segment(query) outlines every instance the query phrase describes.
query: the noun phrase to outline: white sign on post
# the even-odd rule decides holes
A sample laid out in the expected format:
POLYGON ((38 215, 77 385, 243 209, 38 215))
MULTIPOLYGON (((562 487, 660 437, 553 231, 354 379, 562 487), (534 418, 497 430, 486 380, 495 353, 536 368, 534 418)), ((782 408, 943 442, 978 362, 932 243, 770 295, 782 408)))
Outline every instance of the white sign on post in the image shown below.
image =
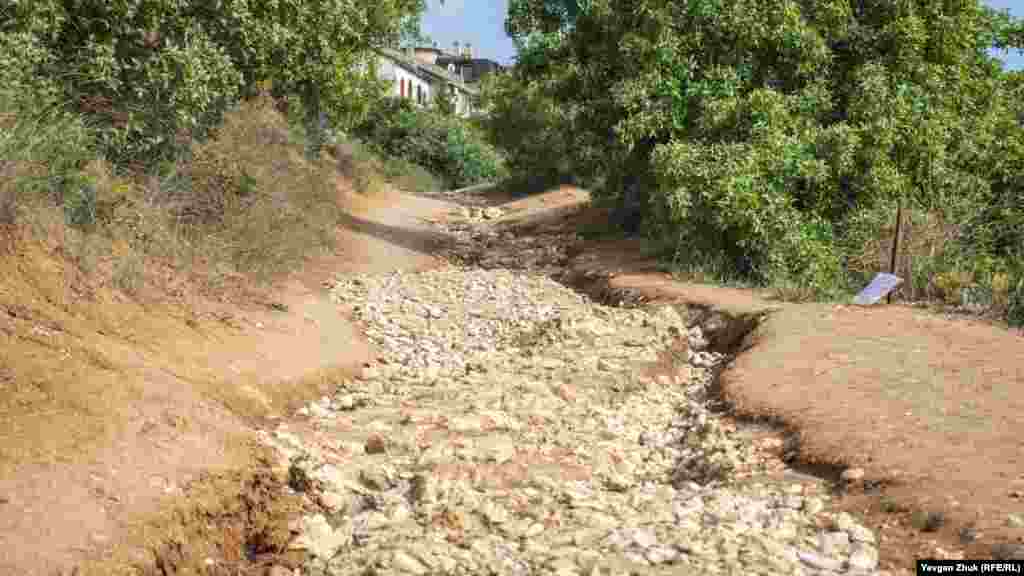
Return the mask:
POLYGON ((863 289, 855 298, 853 303, 859 305, 866 306, 875 304, 902 284, 903 279, 894 275, 886 273, 879 273, 868 286, 863 289))

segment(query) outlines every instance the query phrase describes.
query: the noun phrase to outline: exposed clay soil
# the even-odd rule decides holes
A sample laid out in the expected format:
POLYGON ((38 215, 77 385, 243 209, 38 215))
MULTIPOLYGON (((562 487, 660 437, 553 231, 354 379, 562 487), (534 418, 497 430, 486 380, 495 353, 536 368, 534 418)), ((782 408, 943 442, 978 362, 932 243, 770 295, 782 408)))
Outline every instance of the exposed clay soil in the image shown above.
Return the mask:
MULTIPOLYGON (((0 256, 0 370, 0 574, 51 575, 85 558, 101 558, 111 550, 140 552, 137 526, 207 472, 222 472, 221 481, 231 484, 233 471, 254 465, 256 455, 248 443, 254 424, 279 417, 328 388, 340 371, 355 369, 374 354, 347 320, 344 309, 328 302, 324 285, 335 273, 425 268, 438 263, 431 253, 443 239, 421 224, 453 208, 442 201, 391 193, 377 199, 350 201, 350 215, 339 228, 339 252, 313 258, 301 273, 266 293, 243 292, 229 302, 189 301, 189 315, 180 304, 139 303, 114 293, 100 293, 83 302, 71 283, 52 280, 71 275, 58 256, 40 248, 15 244, 0 256)), ((729 316, 770 314, 745 343, 749 346, 722 378, 722 388, 738 419, 768 418, 782 426, 772 433, 798 436, 797 460, 832 477, 848 465, 864 468, 869 491, 859 481, 841 502, 881 532, 882 569, 909 569, 914 558, 962 553, 970 557, 991 557, 993 543, 1018 541, 1024 534, 1007 526, 1007 513, 1024 514, 1020 388, 1024 381, 1024 338, 1000 327, 943 318, 899 306, 858 309, 820 304, 797 305, 772 302, 756 292, 678 282, 659 270, 641 241, 575 241, 575 226, 607 216, 585 206, 586 194, 569 187, 527 199, 493 196, 487 201, 502 204, 508 221, 522 226, 559 225, 577 248, 570 266, 596 288, 718 310, 729 316), (944 511, 948 521, 936 532, 923 532, 910 525, 913 510, 944 511), (967 548, 956 538, 965 521, 974 521, 982 535, 967 548), (884 496, 904 507, 883 506, 884 496)), ((242 493, 265 489, 251 479, 234 482, 232 490, 242 493)))
POLYGON ((388 192, 371 199, 349 193, 339 185, 339 201, 347 206, 348 215, 338 228, 337 252, 313 257, 300 272, 267 290, 252 290, 241 277, 225 299, 209 300, 190 292, 186 277, 178 294, 147 294, 132 299, 109 289, 89 290, 57 251, 26 239, 9 238, 0 257, 0 483, 0 574, 39 575, 66 574, 83 561, 97 574, 128 561, 152 562, 152 550, 166 535, 153 533, 154 522, 164 522, 181 501, 201 501, 207 510, 218 497, 221 514, 233 507, 241 484, 258 485, 259 479, 245 476, 261 454, 251 444, 253 425, 279 417, 324 392, 343 374, 359 369, 374 352, 349 322, 344 309, 328 300, 326 285, 336 273, 425 268, 437 264, 431 253, 437 238, 428 232, 417 233, 418 220, 440 210, 440 202, 388 192))

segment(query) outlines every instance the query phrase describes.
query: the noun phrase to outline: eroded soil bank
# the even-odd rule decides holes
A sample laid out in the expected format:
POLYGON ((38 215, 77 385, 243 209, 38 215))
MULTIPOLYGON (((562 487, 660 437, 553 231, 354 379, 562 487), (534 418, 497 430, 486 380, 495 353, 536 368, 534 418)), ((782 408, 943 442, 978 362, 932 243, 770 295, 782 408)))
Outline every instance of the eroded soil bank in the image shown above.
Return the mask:
POLYGON ((348 250, 320 260, 259 310, 234 315, 233 344, 219 349, 218 364, 250 369, 242 381, 264 412, 240 421, 249 456, 248 468, 178 484, 180 508, 163 524, 149 525, 148 547, 130 539, 115 549, 145 556, 152 573, 270 574, 429 573, 676 573, 687 566, 709 574, 757 564, 767 574, 906 573, 914 557, 1013 555, 1019 496, 1012 497, 1020 469, 971 460, 973 476, 893 474, 923 464, 890 447, 895 438, 914 438, 950 468, 971 455, 944 448, 949 428, 938 425, 957 405, 1000 427, 960 431, 963 442, 1019 454, 1011 403, 994 401, 1022 382, 1019 337, 996 328, 921 320, 916 310, 855 311, 823 305, 797 306, 773 302, 754 292, 676 282, 658 269, 638 241, 582 241, 575 230, 603 214, 585 207, 586 193, 570 188, 519 200, 486 191, 444 199, 396 195, 377 205, 357 207, 339 231, 348 250), (926 417, 880 420, 870 407, 880 403, 926 417), (260 373, 306 381, 300 395, 258 377, 260 373), (332 360, 359 370, 331 372, 332 360), (930 393, 913 395, 915 376, 930 393), (890 336, 876 338, 882 318, 890 336), (956 510, 974 513, 969 527, 956 510), (308 377, 307 364, 325 368, 308 377))
MULTIPOLYGON (((448 212, 427 218, 448 260, 469 270, 445 268, 442 276, 370 276, 342 291, 380 353, 367 372, 305 410, 310 420, 269 431, 268 442, 279 444, 279 455, 308 455, 296 469, 313 480, 306 486, 304 518, 292 524, 295 545, 308 556, 287 566, 304 572, 347 573, 346 565, 373 566, 383 573, 466 572, 490 569, 502 573, 601 573, 617 569, 646 573, 671 572, 686 563, 711 573, 758 560, 781 574, 877 570, 908 574, 914 557, 1006 557, 1020 553, 1012 541, 1012 516, 989 516, 1004 529, 988 531, 960 524, 947 512, 914 504, 923 495, 944 494, 945 487, 921 482, 898 494, 893 480, 868 473, 855 456, 834 451, 822 459, 800 419, 738 408, 735 365, 757 358, 774 340, 808 343, 830 339, 827 327, 810 330, 806 320, 831 306, 786 306, 749 291, 679 283, 662 273, 637 242, 584 242, 574 234, 578 226, 602 214, 580 208, 585 194, 567 189, 522 201, 488 195, 461 198, 448 212), (544 284, 543 295, 470 317, 483 326, 490 313, 510 322, 527 315, 518 336, 543 334, 513 346, 512 370, 499 357, 448 367, 427 362, 453 352, 436 340, 436 328, 466 303, 465 281, 480 273, 472 283, 491 303, 503 289, 552 279, 594 297, 587 306, 600 310, 599 302, 615 305, 598 320, 597 333, 583 337, 568 305, 548 305, 566 296, 555 284, 544 284), (673 338, 623 353, 624 342, 601 341, 600 325, 627 326, 657 304, 671 304, 678 318, 673 338), (583 367, 633 384, 580 388, 566 367, 583 358, 606 358, 583 367), (677 378, 681 360, 689 376, 670 386, 681 398, 663 398, 667 378, 677 378), (596 403, 617 419, 604 433, 591 405, 596 403), (610 347, 586 351, 571 347, 591 339, 610 347), (642 423, 663 433, 640 434, 622 427, 642 423), (725 470, 730 481, 717 483, 699 474, 725 470), (601 520, 587 514, 602 512, 608 530, 583 530, 601 520), (713 431, 698 434, 685 422, 702 422, 713 431), (664 404, 691 407, 659 417, 664 404), (658 516, 650 500, 660 498, 657 509, 673 509, 673 516, 658 516), (736 534, 758 534, 757 542, 733 539, 736 534), (697 518, 700 537, 683 529, 697 518), (571 415, 580 408, 588 417, 578 423, 571 415), (527 276, 497 280, 508 271, 527 276), (516 384, 519 372, 534 384, 516 384), (571 361, 556 356, 567 346, 571 361), (378 399, 392 408, 373 409, 378 399), (740 508, 760 512, 736 516, 740 508)), ((805 400, 845 415, 851 408, 820 388, 805 400)), ((469 321, 455 324, 469 342, 489 342, 488 333, 468 331, 469 321)), ((602 381, 596 374, 578 374, 580 381, 602 381)))
MULTIPOLYGON (((912 557, 1020 557, 1024 551, 1021 451, 1024 423, 1017 416, 1021 409, 1018 392, 1024 383, 1024 333, 964 318, 946 317, 899 305, 869 309, 828 304, 793 305, 775 301, 760 292, 680 282, 659 271, 658 263, 644 255, 643 241, 579 241, 574 230, 605 215, 585 204, 581 193, 568 188, 550 193, 545 201, 501 201, 503 227, 537 246, 568 245, 567 251, 552 260, 563 268, 557 277, 607 301, 629 304, 672 303, 693 309, 717 311, 722 317, 738 319, 737 331, 744 334, 752 317, 764 320, 738 344, 739 357, 723 373, 720 397, 730 416, 746 429, 769 429, 784 445, 786 460, 795 468, 814 473, 831 483, 833 490, 842 495, 841 507, 862 516, 880 536, 883 567, 909 567, 912 557)), ((531 251, 518 248, 514 258, 480 252, 471 258, 520 260, 531 251)))

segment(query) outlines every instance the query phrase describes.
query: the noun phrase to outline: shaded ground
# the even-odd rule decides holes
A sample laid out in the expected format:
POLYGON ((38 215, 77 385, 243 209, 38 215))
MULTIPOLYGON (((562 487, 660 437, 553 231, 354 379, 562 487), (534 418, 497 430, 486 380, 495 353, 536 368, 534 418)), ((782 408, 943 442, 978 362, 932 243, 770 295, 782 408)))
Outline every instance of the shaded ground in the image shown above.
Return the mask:
MULTIPOLYGON (((0 253, 0 493, 0 574, 39 575, 64 574, 82 560, 141 561, 152 557, 147 547, 164 536, 147 527, 175 502, 190 501, 224 516, 246 514, 245 491, 257 491, 261 481, 236 473, 255 468, 251 441, 254 423, 279 417, 327 390, 343 374, 359 369, 374 353, 349 322, 344 309, 329 301, 325 285, 336 273, 432 267, 435 236, 418 232, 416 217, 429 215, 440 208, 440 202, 389 192, 369 200, 338 190, 350 214, 337 230, 337 251, 312 258, 302 271, 273 289, 255 291, 236 277, 237 287, 224 302, 207 301, 191 293, 185 277, 177 299, 149 293, 130 299, 115 291, 87 291, 74 276, 76 271, 46 245, 8 241, 0 253)), ((189 522, 178 515, 176 528, 189 522)), ((108 573, 101 562, 93 571, 108 573)))
MULTIPOLYGON (((681 282, 660 271, 656 261, 644 256, 645 245, 641 240, 607 241, 594 240, 580 243, 569 266, 576 278, 585 278, 591 291, 615 298, 628 294, 641 301, 673 301, 721 311, 731 316, 766 313, 766 319, 744 344, 749 347, 721 377, 722 394, 738 419, 772 421, 804 467, 838 482, 839 472, 849 467, 863 469, 864 476, 851 483, 836 482, 845 488, 841 506, 866 518, 868 525, 882 533, 881 569, 910 570, 914 557, 981 557, 1021 553, 1022 548, 1006 544, 1024 542, 1024 527, 1017 521, 1024 516, 1024 399, 1024 339, 1019 332, 962 318, 944 318, 919 309, 883 305, 873 308, 819 304, 788 304, 770 300, 758 292, 681 282), (934 531, 920 531, 920 513, 942 513, 946 521, 934 531), (961 529, 973 526, 977 540, 960 537, 961 529)), ((538 197, 510 202, 502 195, 490 200, 507 211, 503 224, 520 229, 562 227, 569 239, 574 229, 607 215, 585 205, 586 195, 566 187, 538 197)))

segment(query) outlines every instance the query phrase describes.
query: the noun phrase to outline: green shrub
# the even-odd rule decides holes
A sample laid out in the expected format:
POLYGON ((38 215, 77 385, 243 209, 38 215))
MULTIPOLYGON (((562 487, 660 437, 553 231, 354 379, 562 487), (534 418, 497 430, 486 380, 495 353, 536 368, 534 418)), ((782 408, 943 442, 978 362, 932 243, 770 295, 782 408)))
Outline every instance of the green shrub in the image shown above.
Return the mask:
POLYGON ((382 171, 384 177, 396 187, 401 190, 412 192, 436 192, 445 189, 444 182, 425 168, 417 164, 398 158, 388 158, 383 162, 382 171))
POLYGON ((505 173, 502 160, 495 150, 471 124, 463 119, 442 114, 434 110, 417 108, 407 100, 388 98, 369 113, 367 120, 356 127, 353 133, 385 155, 401 159, 420 166, 442 178, 447 187, 459 188, 502 177, 505 173))
POLYGON ((95 196, 94 189, 82 170, 94 156, 94 133, 80 117, 66 110, 54 85, 45 74, 52 60, 31 35, 0 33, 0 77, 6 80, 0 88, 0 209, 7 224, 14 224, 21 205, 47 201, 53 205, 64 206, 67 222, 80 227, 90 227, 94 221, 95 196))
POLYGON ((525 193, 538 192, 564 181, 570 175, 576 176, 570 157, 565 152, 572 139, 564 109, 559 108, 555 99, 545 94, 539 86, 519 81, 509 75, 490 75, 483 80, 481 91, 482 106, 488 112, 479 118, 478 123, 490 142, 498 148, 506 160, 508 170, 512 175, 510 186, 525 193))
POLYGON ((1008 289, 1006 318, 1011 325, 1024 326, 1024 261, 1018 261, 1015 265, 1015 273, 1009 278, 1008 289))
POLYGON ((321 108, 341 124, 361 116, 381 85, 367 64, 373 49, 398 37, 403 20, 424 10, 423 0, 282 0, 278 2, 202 2, 169 0, 106 2, 63 2, 56 0, 0 3, 0 29, 23 45, 26 37, 34 43, 32 50, 10 52, 0 44, 0 67, 8 57, 27 65, 27 56, 34 56, 43 75, 66 101, 95 121, 98 138, 108 159, 123 164, 150 164, 177 157, 192 139, 204 140, 240 99, 257 95, 260 86, 269 80, 278 95, 298 95, 305 101, 311 118, 318 118, 321 108))
POLYGON ((909 228, 926 234, 910 240, 904 273, 914 280, 908 291, 942 290, 924 276, 969 270, 972 280, 959 297, 996 305, 998 298, 984 286, 995 275, 967 263, 987 255, 1005 267, 1011 250, 1024 244, 1024 74, 1005 72, 988 51, 992 46, 1024 48, 1024 22, 990 9, 980 0, 955 3, 815 0, 752 3, 745 0, 690 0, 682 3, 645 0, 630 4, 563 0, 510 0, 507 26, 520 52, 512 73, 485 86, 484 101, 491 113, 488 132, 509 159, 512 170, 536 173, 571 171, 582 183, 605 182, 595 196, 614 200, 622 194, 627 175, 638 179, 650 201, 645 204, 645 229, 683 269, 713 271, 723 279, 742 277, 761 285, 777 284, 794 293, 832 294, 864 281, 880 269, 878 252, 893 235, 891 209, 898 201, 918 221, 909 228), (945 246, 926 246, 941 237, 945 246))

